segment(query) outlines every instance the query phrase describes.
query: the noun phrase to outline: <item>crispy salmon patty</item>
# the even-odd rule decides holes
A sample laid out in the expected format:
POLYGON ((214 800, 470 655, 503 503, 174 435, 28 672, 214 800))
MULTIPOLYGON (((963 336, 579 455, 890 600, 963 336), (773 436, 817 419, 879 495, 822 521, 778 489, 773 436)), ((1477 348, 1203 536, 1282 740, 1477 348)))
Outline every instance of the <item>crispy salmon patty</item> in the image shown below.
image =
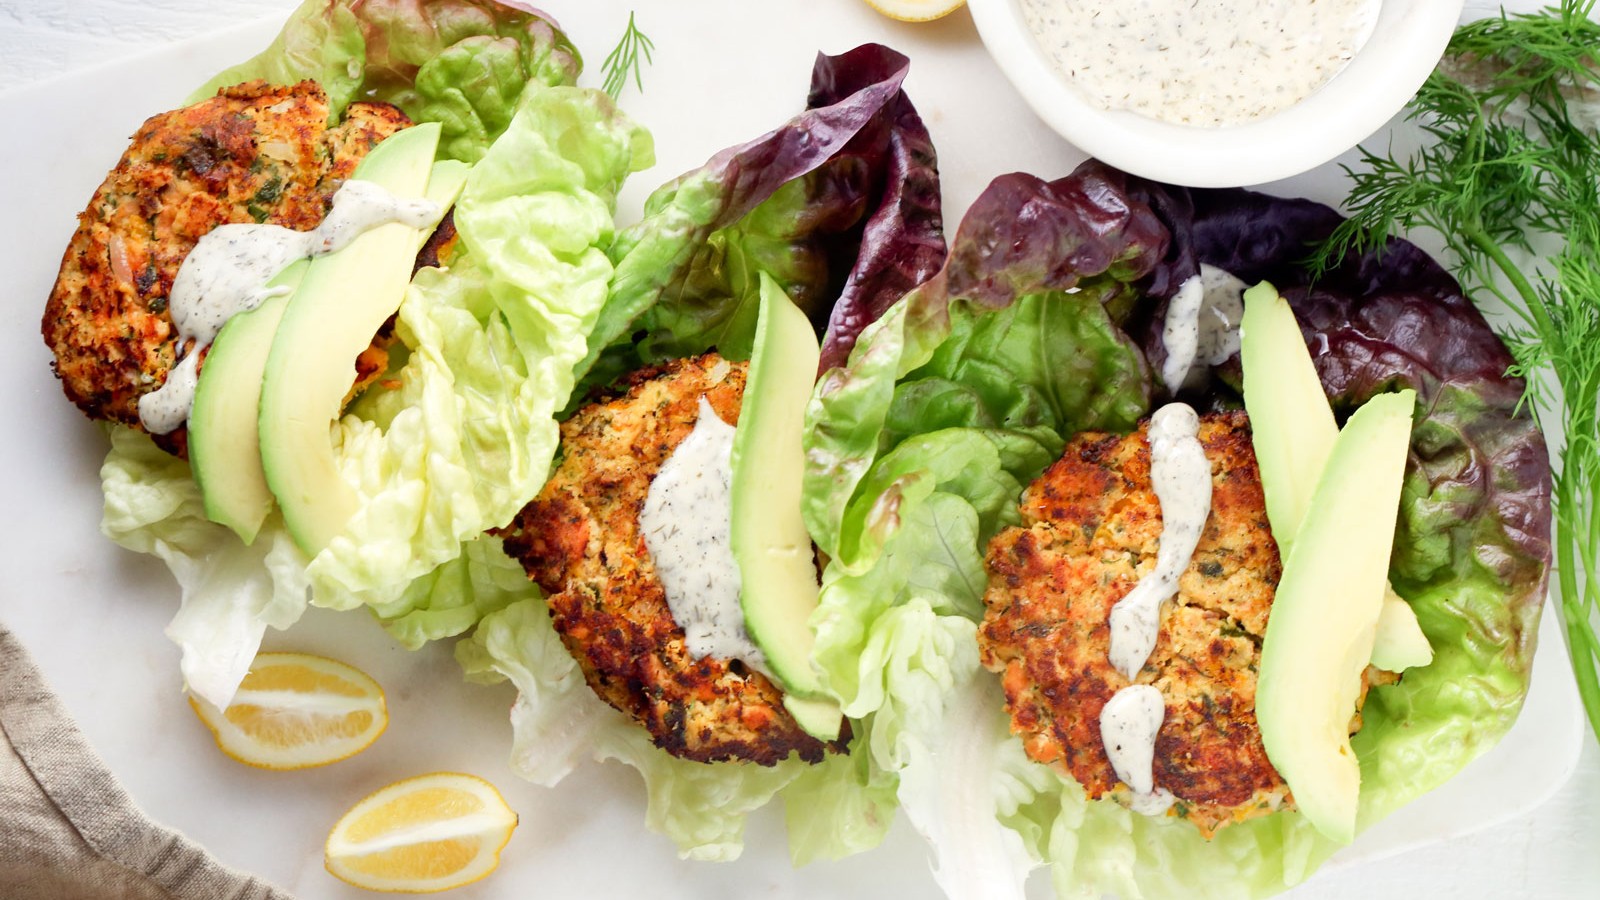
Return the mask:
MULTIPOLYGON (((254 81, 222 90, 215 97, 148 119, 80 216, 42 319, 43 338, 55 355, 54 368, 68 397, 89 416, 139 427, 138 398, 162 385, 181 352, 167 303, 181 264, 201 237, 224 223, 269 223, 299 230, 315 228, 330 208, 332 196, 376 142, 412 124, 400 110, 387 104, 353 103, 338 126, 328 126, 328 98, 313 81, 282 88, 254 81)), ((382 373, 388 364, 379 340, 356 364, 361 381, 382 373)), ((184 451, 182 431, 157 439, 172 452, 184 451)))
MULTIPOLYGON (((1062 457, 1025 491, 1020 506, 1022 525, 1004 530, 993 539, 986 554, 989 578, 979 639, 984 665, 1001 676, 1013 727, 1033 759, 1060 767, 1078 781, 1090 798, 1128 796, 1106 755, 1099 728, 1101 709, 1129 681, 1109 663, 1110 608, 1155 566, 1162 525, 1160 505, 1152 487, 1147 423, 1130 436, 1082 433, 1069 442, 1062 457)), ((1254 716, 1259 651, 1282 566, 1269 526, 1247 418, 1242 411, 1202 416, 1198 437, 1211 464, 1213 493, 1209 518, 1174 599, 1163 606, 1156 648, 1134 682, 1159 687, 1167 710, 1155 744, 1154 781, 1178 798, 1171 813, 1190 820, 1208 837, 1225 824, 1269 813, 1291 802, 1287 786, 1267 759, 1254 716)))
POLYGON ((545 591, 555 627, 599 697, 644 725, 656 745, 678 757, 704 762, 742 759, 771 766, 795 753, 808 762, 819 762, 828 746, 803 731, 783 706, 781 690, 766 677, 736 660, 691 656, 684 631, 674 620, 638 521, 651 483, 665 461, 694 428, 701 396, 730 425, 737 423, 746 375, 746 363, 730 363, 714 353, 635 373, 623 395, 585 407, 561 425, 561 461, 539 496, 501 533, 507 550, 545 591))

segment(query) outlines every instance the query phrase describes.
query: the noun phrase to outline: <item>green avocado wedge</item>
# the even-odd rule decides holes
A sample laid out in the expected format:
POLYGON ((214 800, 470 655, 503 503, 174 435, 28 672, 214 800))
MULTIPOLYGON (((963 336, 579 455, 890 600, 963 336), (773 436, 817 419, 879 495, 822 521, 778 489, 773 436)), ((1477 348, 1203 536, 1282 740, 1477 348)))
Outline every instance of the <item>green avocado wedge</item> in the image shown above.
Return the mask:
MULTIPOLYGON (((397 222, 370 228, 336 253, 314 259, 284 313, 271 345, 263 375, 258 421, 262 467, 291 537, 307 556, 315 556, 335 538, 360 507, 356 492, 338 472, 330 432, 354 380, 353 363, 383 324, 400 306, 411 278, 415 255, 432 226, 417 228, 397 222)), ((430 196, 430 180, 440 129, 437 123, 425 123, 394 134, 377 145, 361 162, 353 177, 376 183, 403 200, 430 196)))
POLYGON ((1286 560, 1312 500, 1312 494, 1340 432, 1292 310, 1271 284, 1263 282, 1244 292, 1245 310, 1241 325, 1241 363, 1244 373, 1244 401, 1252 426, 1252 437, 1272 532, 1286 560))
MULTIPOLYGON (((1271 284, 1263 282, 1244 292, 1245 311, 1241 326, 1241 362, 1244 372, 1244 396, 1272 532, 1285 562, 1289 558, 1299 529, 1313 501, 1313 493, 1339 436, 1339 430, 1291 307, 1271 284)), ((1384 605, 1371 662, 1380 669, 1396 672, 1430 663, 1433 653, 1410 605, 1386 584, 1384 605)))
POLYGON ((1269 760, 1286 781, 1301 814, 1324 836, 1346 844, 1354 838, 1360 783, 1359 765, 1349 740, 1348 727, 1355 710, 1363 672, 1371 658, 1383 601, 1415 406, 1414 390, 1375 396, 1354 413, 1339 434, 1286 561, 1263 641, 1257 685, 1256 718, 1269 760))
POLYGON ((741 575, 741 603, 747 629, 785 693, 785 704, 803 730, 823 740, 837 739, 843 719, 839 706, 825 696, 810 659, 815 638, 808 621, 818 604, 819 588, 812 542, 802 517, 800 497, 804 471, 802 440, 805 410, 814 386, 820 355, 818 340, 806 316, 769 277, 763 275, 753 353, 731 455, 731 545, 741 575))
POLYGON ((1396 593, 1391 586, 1386 585, 1382 610, 1378 621, 1371 661, 1372 665, 1384 671, 1399 673, 1411 668, 1427 666, 1433 661, 1433 650, 1410 604, 1396 593))
POLYGON ((268 298, 255 308, 232 317, 213 341, 200 372, 192 410, 188 422, 188 446, 192 471, 200 488, 207 518, 233 530, 247 546, 252 543, 275 503, 261 465, 257 417, 262 376, 275 332, 293 293, 309 265, 309 260, 298 260, 273 279, 267 287, 287 288, 289 292, 268 298))

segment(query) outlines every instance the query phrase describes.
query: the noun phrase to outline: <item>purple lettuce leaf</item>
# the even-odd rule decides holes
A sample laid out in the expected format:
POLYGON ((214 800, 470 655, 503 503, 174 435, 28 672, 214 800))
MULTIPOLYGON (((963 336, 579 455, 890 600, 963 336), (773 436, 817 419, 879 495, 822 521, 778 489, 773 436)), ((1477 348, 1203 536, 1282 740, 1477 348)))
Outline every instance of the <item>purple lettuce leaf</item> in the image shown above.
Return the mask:
MULTIPOLYGON (((873 193, 880 199, 862 227, 853 266, 828 318, 822 344, 820 371, 844 363, 861 330, 877 319, 895 302, 940 269, 946 255, 937 159, 928 131, 908 97, 902 92, 891 99, 880 116, 851 142, 839 159, 855 159, 874 177, 873 193)), ((887 77, 898 56, 877 45, 865 45, 834 59, 820 56, 814 71, 809 106, 815 108, 835 104, 848 94, 854 79, 887 77), (854 78, 840 78, 855 69, 854 78)))
POLYGON ((1050 183, 1022 173, 998 176, 978 199, 961 223, 946 271, 949 294, 989 307, 1004 307, 1019 295, 1076 288, 1086 278, 1107 276, 1119 285, 1116 297, 1132 297, 1135 282, 1157 271, 1168 255, 1170 242, 1163 222, 1151 204, 1129 194, 1125 174, 1103 166, 1084 166, 1065 178, 1050 183))
POLYGON ((901 88, 909 64, 904 56, 880 45, 865 45, 840 56, 818 55, 808 109, 781 127, 753 141, 719 152, 705 165, 663 186, 647 202, 643 221, 621 233, 610 251, 617 268, 607 303, 591 336, 589 356, 577 369, 587 386, 601 385, 640 365, 715 348, 730 358, 748 358, 754 331, 761 273, 773 277, 826 335, 832 353, 846 353, 856 334, 915 283, 934 270, 943 257, 936 160, 925 128, 901 88))

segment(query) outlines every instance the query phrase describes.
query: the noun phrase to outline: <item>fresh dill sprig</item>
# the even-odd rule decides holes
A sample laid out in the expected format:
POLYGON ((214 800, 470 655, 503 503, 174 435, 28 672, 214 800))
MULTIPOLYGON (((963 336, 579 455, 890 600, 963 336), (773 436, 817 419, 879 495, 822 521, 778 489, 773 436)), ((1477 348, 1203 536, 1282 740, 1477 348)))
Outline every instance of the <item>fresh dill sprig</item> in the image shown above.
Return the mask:
POLYGON ((604 73, 603 90, 614 100, 618 99, 628 80, 630 71, 637 89, 642 93, 642 67, 653 62, 652 55, 654 45, 650 38, 636 27, 634 13, 630 12, 627 28, 618 44, 603 62, 602 67, 604 73))
POLYGON ((1362 150, 1362 165, 1346 171, 1354 182, 1347 203, 1353 214, 1321 251, 1323 266, 1352 250, 1376 249, 1393 233, 1423 227, 1436 231, 1459 260, 1465 288, 1499 298, 1514 317, 1505 337, 1517 363, 1511 373, 1527 379, 1526 398, 1547 422, 1560 422, 1563 440, 1555 477, 1555 554, 1562 618, 1581 698, 1592 727, 1600 735, 1600 504, 1600 131, 1600 26, 1591 19, 1597 0, 1565 0, 1539 13, 1486 19, 1462 27, 1452 39, 1443 62, 1415 97, 1410 114, 1428 136, 1424 146, 1403 160, 1362 150))

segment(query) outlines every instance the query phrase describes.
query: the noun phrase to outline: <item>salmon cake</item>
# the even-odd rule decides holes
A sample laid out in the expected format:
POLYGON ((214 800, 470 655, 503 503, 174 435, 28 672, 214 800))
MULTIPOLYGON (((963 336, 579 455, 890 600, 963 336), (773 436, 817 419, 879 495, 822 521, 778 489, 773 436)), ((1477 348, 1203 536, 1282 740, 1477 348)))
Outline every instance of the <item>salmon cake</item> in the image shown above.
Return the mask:
MULTIPOLYGON (((327 96, 313 81, 282 88, 257 81, 223 89, 215 97, 146 120, 79 218, 42 320, 42 333, 66 395, 90 417, 140 427, 138 398, 160 387, 182 352, 166 303, 180 266, 200 238, 218 226, 233 223, 268 223, 303 231, 317 227, 331 205, 332 196, 375 144, 412 123, 397 107, 378 103, 351 103, 340 123, 330 126, 327 96)), ((388 368, 382 339, 357 362, 358 381, 369 380, 388 368)), ((157 439, 168 451, 183 453, 182 430, 157 439)))
POLYGON ((783 705, 783 692, 767 677, 736 659, 692 656, 684 629, 675 621, 639 523, 652 481, 668 458, 695 428, 701 397, 729 426, 737 423, 748 368, 713 353, 634 373, 620 396, 584 407, 561 426, 560 462, 540 494, 501 533, 505 548, 545 591, 554 626, 598 696, 645 727, 656 745, 677 757, 703 762, 743 760, 769 766, 795 755, 815 764, 828 749, 841 750, 846 737, 827 745, 803 731, 783 705))
POLYGON ((1197 437, 1211 466, 1212 505, 1194 554, 1179 578, 1177 596, 1163 605, 1155 650, 1132 682, 1109 662, 1111 610, 1155 564, 1162 530, 1161 506, 1152 485, 1147 422, 1131 435, 1083 433, 1070 440, 1062 457, 1026 490, 1020 504, 1021 525, 998 533, 987 550, 988 583, 979 639, 983 665, 1000 674, 1013 727, 1032 759, 1059 767, 1081 783, 1089 797, 1131 800, 1131 788, 1120 782, 1106 753, 1100 729, 1101 710, 1118 690, 1136 683, 1158 687, 1167 710, 1155 743, 1153 781, 1176 797, 1169 814, 1185 818, 1208 837, 1229 823, 1264 815, 1293 802, 1286 784, 1267 759, 1255 719, 1256 681, 1261 645, 1282 565, 1270 530, 1247 417, 1242 411, 1202 415, 1197 437))

